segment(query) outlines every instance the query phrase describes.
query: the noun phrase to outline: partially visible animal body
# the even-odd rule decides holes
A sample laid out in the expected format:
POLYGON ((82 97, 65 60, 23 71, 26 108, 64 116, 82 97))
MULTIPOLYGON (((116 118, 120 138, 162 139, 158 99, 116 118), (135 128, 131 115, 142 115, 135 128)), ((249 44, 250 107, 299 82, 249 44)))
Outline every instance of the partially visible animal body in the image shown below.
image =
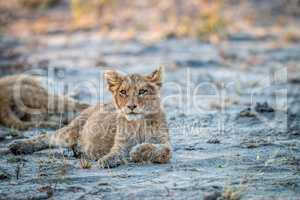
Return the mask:
POLYGON ((161 86, 161 69, 155 71, 151 76, 143 76, 138 74, 123 76, 113 71, 106 72, 106 78, 108 82, 109 89, 112 93, 114 98, 114 102, 106 104, 99 104, 85 110, 68 125, 57 131, 53 134, 46 134, 30 139, 16 141, 9 145, 9 149, 16 154, 29 153, 51 147, 66 147, 75 149, 86 158, 97 160, 101 167, 114 167, 125 163, 129 160, 136 162, 142 162, 165 163, 169 161, 171 157, 171 144, 165 115, 160 102, 159 90, 161 86))
POLYGON ((71 114, 77 113, 89 106, 87 104, 81 103, 66 97, 58 96, 60 95, 49 94, 36 77, 28 75, 15 75, 9 76, 0 79, 0 124, 12 128, 23 130, 37 126, 49 127, 50 126, 55 126, 55 124, 51 123, 50 116, 64 117, 63 121, 67 121, 68 119, 65 114, 68 112, 71 114))

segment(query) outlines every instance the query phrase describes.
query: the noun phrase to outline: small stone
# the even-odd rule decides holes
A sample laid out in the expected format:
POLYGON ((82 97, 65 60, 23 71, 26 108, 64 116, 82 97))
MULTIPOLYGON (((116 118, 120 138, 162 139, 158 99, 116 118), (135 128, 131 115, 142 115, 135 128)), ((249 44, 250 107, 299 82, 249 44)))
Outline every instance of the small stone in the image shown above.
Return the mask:
POLYGON ((0 180, 7 180, 11 178, 11 175, 2 169, 0 169, 0 180))
POLYGON ((213 192, 204 194, 203 199, 204 200, 215 200, 219 199, 220 196, 221 198, 221 193, 217 191, 215 191, 213 192))
POLYGON ((179 116, 181 118, 185 118, 187 115, 184 113, 180 113, 179 116))
POLYGON ((170 116, 170 120, 172 120, 172 121, 176 119, 173 115, 171 118, 170 116))
POLYGON ((212 144, 219 144, 220 142, 220 140, 216 138, 212 138, 208 140, 207 143, 212 144))
POLYGON ((2 129, 0 129, 0 141, 3 140, 8 136, 9 136, 9 132, 6 131, 2 129))
POLYGON ((241 111, 240 110, 239 116, 242 117, 256 117, 256 114, 250 109, 252 108, 247 108, 245 109, 241 111))
POLYGON ((269 106, 267 102, 263 102, 265 103, 256 103, 255 110, 255 111, 260 113, 269 112, 274 112, 274 109, 273 108, 269 106))

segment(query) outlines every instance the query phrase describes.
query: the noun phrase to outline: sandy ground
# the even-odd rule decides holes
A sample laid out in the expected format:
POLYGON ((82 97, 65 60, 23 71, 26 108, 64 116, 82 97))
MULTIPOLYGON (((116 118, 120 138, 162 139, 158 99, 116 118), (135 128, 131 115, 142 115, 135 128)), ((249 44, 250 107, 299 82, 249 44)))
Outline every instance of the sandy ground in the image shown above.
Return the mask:
MULTIPOLYGON (((0 145, 1 149, 0 166, 0 199, 7 200, 32 199, 204 199, 220 199, 222 195, 224 199, 234 199, 241 194, 241 199, 300 199, 300 116, 299 112, 300 90, 300 43, 289 44, 281 42, 274 36, 257 37, 247 34, 234 34, 228 40, 216 45, 205 44, 193 39, 172 39, 151 44, 144 44, 137 41, 115 41, 98 36, 96 32, 77 32, 66 35, 56 34, 32 37, 16 45, 17 51, 28 56, 26 62, 31 66, 26 73, 40 74, 56 83, 48 88, 89 103, 94 104, 99 101, 106 101, 112 98, 103 85, 103 71, 112 68, 128 73, 149 73, 162 63, 166 69, 165 83, 162 94, 172 140, 174 155, 170 163, 162 165, 152 164, 141 165, 132 163, 112 169, 99 169, 94 162, 91 169, 82 169, 78 160, 72 157, 72 153, 65 149, 46 150, 25 156, 15 156, 6 152, 5 148, 8 143, 20 137, 20 133, 4 128, 0 129, 1 136, 0 145)), ((25 138, 41 133, 41 129, 24 132, 25 138)))

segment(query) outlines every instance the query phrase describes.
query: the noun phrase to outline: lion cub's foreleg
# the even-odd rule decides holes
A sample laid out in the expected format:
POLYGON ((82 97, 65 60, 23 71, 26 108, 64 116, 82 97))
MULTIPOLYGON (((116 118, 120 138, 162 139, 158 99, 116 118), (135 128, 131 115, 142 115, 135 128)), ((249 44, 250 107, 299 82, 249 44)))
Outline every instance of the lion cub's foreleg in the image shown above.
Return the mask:
POLYGON ((135 141, 131 140, 125 136, 120 134, 116 136, 115 140, 114 145, 109 153, 102 158, 98 160, 99 166, 105 168, 114 167, 126 163, 128 158, 132 161, 137 162, 142 162, 163 163, 167 163, 171 158, 171 146, 169 142, 169 138, 164 136, 162 137, 156 137, 151 140, 146 140, 147 143, 141 143, 139 144, 135 141))
POLYGON ((130 159, 135 162, 143 162, 162 163, 166 163, 170 160, 171 156, 171 148, 169 144, 161 144, 145 143, 141 143, 143 144, 139 144, 132 148, 132 149, 130 152, 130 159))
POLYGON ((162 163, 160 164, 167 163, 171 158, 171 148, 169 144, 158 144, 146 143, 138 144, 132 148, 130 152, 129 153, 125 150, 126 148, 126 144, 122 144, 118 143, 120 144, 114 146, 109 154, 106 155, 102 158, 98 160, 100 167, 105 168, 110 168, 118 166, 127 162, 127 157, 129 156, 131 161, 136 162, 143 162, 162 163))
POLYGON ((114 145, 108 154, 99 159, 98 162, 99 166, 103 168, 110 168, 119 166, 119 165, 127 163, 128 151, 128 141, 125 139, 121 137, 122 138, 116 138, 114 144, 114 145))
POLYGON ((130 156, 131 161, 138 162, 143 162, 162 163, 160 164, 166 163, 171 159, 172 155, 170 140, 168 131, 166 131, 167 129, 164 125, 161 130, 156 130, 149 134, 146 134, 146 139, 148 135, 148 138, 144 142, 136 145, 132 148, 129 154, 130 156))

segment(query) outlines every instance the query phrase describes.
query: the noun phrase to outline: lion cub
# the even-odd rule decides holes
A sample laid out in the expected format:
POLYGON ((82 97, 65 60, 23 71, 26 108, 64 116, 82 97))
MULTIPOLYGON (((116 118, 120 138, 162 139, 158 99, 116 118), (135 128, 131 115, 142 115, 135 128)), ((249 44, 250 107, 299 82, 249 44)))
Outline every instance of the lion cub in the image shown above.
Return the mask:
POLYGON ((135 162, 142 162, 165 163, 169 161, 171 157, 171 147, 169 134, 164 112, 160 100, 160 89, 162 85, 162 69, 160 68, 150 75, 144 76, 138 74, 126 75, 122 75, 115 71, 106 71, 105 76, 108 86, 108 90, 113 94, 113 103, 105 104, 99 104, 84 111, 67 126, 59 130, 53 134, 46 134, 29 140, 17 141, 9 145, 10 150, 16 154, 29 153, 53 146, 76 148, 85 157, 92 159, 97 160, 101 167, 114 167, 127 162, 127 158, 135 162))
POLYGON ((27 129, 36 125, 46 126, 50 125, 47 121, 47 117, 51 114, 61 114, 67 111, 74 112, 78 112, 88 107, 88 105, 77 102, 73 100, 55 95, 50 95, 44 87, 43 88, 37 78, 29 75, 14 75, 12 76, 8 76, 0 79, 0 124, 13 128, 22 130, 27 129))

